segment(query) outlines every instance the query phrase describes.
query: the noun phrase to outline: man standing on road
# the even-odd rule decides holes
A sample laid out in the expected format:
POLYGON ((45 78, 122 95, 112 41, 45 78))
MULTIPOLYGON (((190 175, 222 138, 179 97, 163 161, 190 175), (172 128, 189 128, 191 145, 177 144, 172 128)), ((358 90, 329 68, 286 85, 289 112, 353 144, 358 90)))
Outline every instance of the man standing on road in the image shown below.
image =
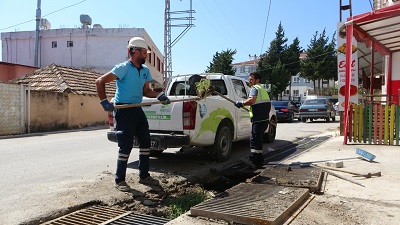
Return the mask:
POLYGON ((269 96, 267 92, 260 84, 261 76, 258 72, 254 72, 249 75, 249 83, 251 84, 252 88, 251 87, 249 98, 245 100, 235 102, 235 106, 239 108, 246 106, 250 106, 250 117, 252 124, 252 128, 250 140, 250 147, 251 153, 249 157, 243 158, 242 157, 241 161, 251 168, 254 169, 258 168, 262 168, 264 164, 263 151, 263 139, 264 133, 268 127, 271 104, 269 96))
POLYGON ((101 104, 105 111, 115 111, 116 127, 118 133, 117 137, 119 149, 115 179, 115 187, 121 191, 130 191, 130 187, 125 181, 128 160, 133 146, 133 137, 137 136, 139 144, 139 183, 150 185, 159 185, 159 182, 151 177, 149 173, 149 159, 151 142, 148 121, 141 107, 135 107, 120 109, 115 109, 114 105, 108 101, 106 95, 105 88, 105 84, 116 80, 116 91, 114 101, 115 105, 141 103, 143 96, 151 98, 155 98, 169 105, 170 101, 163 92, 159 93, 152 91, 149 87, 149 81, 153 79, 148 68, 144 65, 148 52, 148 48, 146 42, 141 37, 134 37, 129 41, 128 48, 129 60, 117 65, 109 72, 103 75, 96 80, 96 85, 101 104))

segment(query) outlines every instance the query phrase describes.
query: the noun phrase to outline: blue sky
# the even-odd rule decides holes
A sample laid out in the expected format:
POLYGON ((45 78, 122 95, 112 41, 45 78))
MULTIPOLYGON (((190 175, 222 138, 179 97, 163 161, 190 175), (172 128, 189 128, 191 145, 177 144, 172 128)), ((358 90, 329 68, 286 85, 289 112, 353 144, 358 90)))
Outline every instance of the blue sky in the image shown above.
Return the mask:
MULTIPOLYGON (((234 56, 234 63, 249 60, 249 55, 259 55, 269 49, 270 42, 275 38, 275 33, 280 22, 282 23, 289 44, 298 36, 301 47, 306 48, 315 32, 322 32, 325 28, 328 36, 332 36, 340 19, 339 6, 339 0, 291 0, 287 1, 279 0, 249 0, 245 1, 233 0, 193 0, 192 7, 197 12, 193 14, 195 18, 194 25, 172 48, 172 60, 173 74, 197 73, 204 72, 211 61, 214 53, 236 48, 237 52, 234 56)), ((87 13, 92 19, 92 24, 100 24, 105 28, 133 27, 144 28, 163 53, 164 35, 164 16, 165 0, 112 0, 65 0, 61 1, 49 0, 41 0, 42 17, 48 19, 53 29, 80 27, 79 16, 87 13)), ((37 5, 37 0, 0 0, 0 32, 7 32, 35 30, 35 16, 37 5)), ((369 0, 353 0, 353 16, 371 11, 371 5, 369 0)), ((190 0, 170 0, 170 11, 178 11, 190 9, 190 0)), ((183 31, 183 28, 172 28, 172 41, 183 31)), ((344 21, 349 15, 349 11, 343 11, 344 21)), ((171 23, 176 24, 187 23, 185 21, 171 23)), ((344 5, 349 0, 343 0, 344 5)))

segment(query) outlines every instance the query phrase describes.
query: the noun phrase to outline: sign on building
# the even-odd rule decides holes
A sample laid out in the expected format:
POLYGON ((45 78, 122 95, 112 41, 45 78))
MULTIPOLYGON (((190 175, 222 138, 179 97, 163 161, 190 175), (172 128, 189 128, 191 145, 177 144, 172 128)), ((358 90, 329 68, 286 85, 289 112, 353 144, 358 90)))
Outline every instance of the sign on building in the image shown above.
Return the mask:
MULTIPOLYGON (((345 93, 346 69, 346 45, 345 26, 344 22, 339 22, 337 28, 337 33, 338 35, 337 40, 338 52, 337 56, 338 68, 338 93, 339 111, 344 111, 345 93)), ((357 41, 353 36, 352 44, 353 42, 352 49, 351 71, 350 76, 350 89, 349 104, 358 104, 358 62, 357 45, 357 41)))

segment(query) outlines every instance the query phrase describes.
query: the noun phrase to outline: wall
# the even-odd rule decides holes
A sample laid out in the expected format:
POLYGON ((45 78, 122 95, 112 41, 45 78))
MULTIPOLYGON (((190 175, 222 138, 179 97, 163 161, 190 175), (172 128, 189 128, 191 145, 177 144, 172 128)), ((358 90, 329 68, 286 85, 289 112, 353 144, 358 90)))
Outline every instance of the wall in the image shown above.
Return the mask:
MULTIPOLYGON (((30 132, 34 133, 39 132, 67 129, 90 126, 101 124, 106 124, 108 120, 107 113, 102 109, 97 96, 81 95, 40 91, 31 91, 30 104, 30 132)), ((0 135, 25 133, 25 120, 20 120, 25 118, 25 112, 20 109, 26 104, 21 96, 21 85, 0 83, 0 135)))
MULTIPOLYGON (((79 28, 66 28, 62 29, 41 30, 40 33, 41 38, 39 44, 39 66, 44 67, 54 63, 58 65, 71 66, 77 68, 85 68, 96 71, 100 73, 105 73, 111 70, 117 64, 127 60, 128 53, 127 46, 130 39, 135 36, 143 37, 148 45, 155 54, 155 66, 151 65, 146 61, 146 65, 149 67, 154 79, 162 84, 162 72, 157 70, 157 56, 163 63, 163 55, 143 28, 89 28, 85 29, 79 28), (73 47, 67 47, 67 41, 73 41, 73 47), (57 48, 52 48, 52 42, 57 41, 57 48)), ((2 57, 3 61, 11 63, 16 63, 33 66, 34 64, 34 45, 35 31, 24 31, 20 32, 7 32, 1 34, 2 44, 2 57)))
POLYGON ((30 105, 31 103, 30 118, 30 131, 34 133, 35 132, 52 131, 52 130, 65 129, 68 127, 68 120, 69 106, 68 97, 64 97, 64 93, 59 93, 39 91, 31 91, 31 98, 30 105))
POLYGON ((18 84, 12 84, 4 83, 0 82, 0 135, 20 134, 25 132, 25 126, 24 113, 25 115, 24 98, 21 96, 24 96, 23 87, 18 84))
POLYGON ((7 81, 24 76, 25 75, 32 72, 39 68, 27 66, 15 64, 6 63, 0 62, 0 81, 6 82, 7 81))
POLYGON ((396 52, 392 54, 392 66, 391 77, 392 81, 391 86, 391 94, 397 96, 397 102, 400 106, 400 96, 398 96, 400 88, 400 64, 397 62, 400 62, 400 52, 396 52))
POLYGON ((72 94, 68 94, 69 104, 69 114, 68 123, 70 127, 81 127, 99 124, 106 124, 108 120, 107 112, 105 112, 99 103, 100 102, 98 96, 80 95, 72 94))

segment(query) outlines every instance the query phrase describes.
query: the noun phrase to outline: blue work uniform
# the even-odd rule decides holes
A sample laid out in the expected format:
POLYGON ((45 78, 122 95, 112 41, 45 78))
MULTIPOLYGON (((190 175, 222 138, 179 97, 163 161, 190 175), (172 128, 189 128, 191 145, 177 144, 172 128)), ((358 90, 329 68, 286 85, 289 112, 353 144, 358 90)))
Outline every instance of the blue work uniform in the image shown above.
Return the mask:
POLYGON ((260 84, 255 84, 252 88, 250 92, 250 96, 252 97, 256 96, 256 100, 254 104, 250 108, 250 117, 252 124, 252 128, 250 140, 250 146, 251 154, 250 158, 255 164, 260 166, 263 165, 264 160, 262 155, 263 139, 264 133, 268 127, 269 121, 269 115, 271 107, 271 104, 269 96, 267 92, 260 84))
MULTIPOLYGON (((133 107, 129 108, 119 109, 115 110, 115 118, 117 123, 116 127, 117 131, 122 131, 122 134, 117 135, 119 149, 119 153, 117 163, 117 168, 115 178, 115 182, 118 183, 125 180, 126 174, 127 164, 133 145, 133 138, 135 135, 138 139, 139 145, 139 176, 142 178, 149 176, 149 164, 150 146, 151 142, 150 137, 148 121, 141 107, 133 107)), ((125 104, 132 104, 141 103, 143 98, 143 88, 145 83, 153 79, 148 68, 144 65, 139 68, 135 67, 129 60, 115 66, 110 72, 114 74, 118 77, 116 81, 116 91, 114 101, 116 105, 125 104)))

